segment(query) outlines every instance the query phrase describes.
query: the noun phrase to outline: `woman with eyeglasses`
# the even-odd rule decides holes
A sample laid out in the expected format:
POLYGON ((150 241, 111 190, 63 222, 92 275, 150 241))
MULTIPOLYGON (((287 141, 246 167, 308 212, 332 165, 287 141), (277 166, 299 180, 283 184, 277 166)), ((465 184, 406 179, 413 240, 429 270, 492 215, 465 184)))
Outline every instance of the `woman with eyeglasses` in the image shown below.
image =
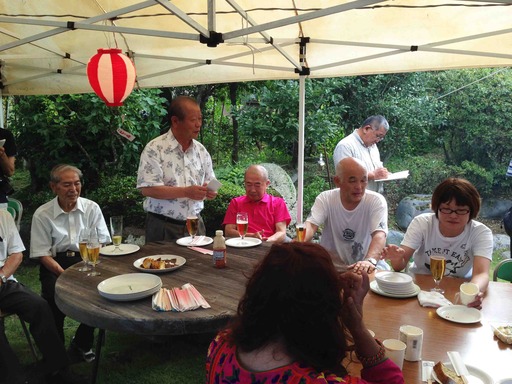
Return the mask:
POLYGON ((389 259, 394 270, 399 271, 404 269, 412 258, 413 261, 408 271, 419 274, 430 274, 430 255, 442 255, 446 260, 445 276, 452 276, 466 278, 479 286, 480 292, 474 302, 467 305, 471 307, 481 308, 482 299, 489 282, 489 272, 493 248, 493 238, 491 230, 483 224, 475 220, 480 210, 480 196, 476 188, 468 180, 457 178, 448 178, 436 187, 432 196, 431 207, 433 213, 426 213, 416 216, 409 225, 400 247, 391 244, 383 250, 382 255, 384 259, 389 259))

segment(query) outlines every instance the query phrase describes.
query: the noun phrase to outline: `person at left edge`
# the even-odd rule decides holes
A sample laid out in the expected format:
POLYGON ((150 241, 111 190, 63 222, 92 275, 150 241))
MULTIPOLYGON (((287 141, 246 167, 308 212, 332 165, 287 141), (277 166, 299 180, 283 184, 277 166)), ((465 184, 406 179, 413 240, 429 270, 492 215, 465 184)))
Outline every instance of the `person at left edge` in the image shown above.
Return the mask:
POLYGON ((0 148, 0 209, 7 209, 7 194, 5 190, 1 187, 2 181, 6 178, 10 177, 14 174, 15 170, 15 157, 17 153, 17 149, 13 134, 8 130, 0 127, 0 140, 5 139, 5 143, 0 148))
POLYGON ((214 199, 218 193, 207 188, 208 182, 215 178, 211 157, 205 147, 196 140, 200 132, 202 124, 202 114, 200 108, 195 99, 185 96, 179 96, 170 103, 169 110, 171 128, 168 132, 154 139, 148 143, 141 154, 137 179, 137 187, 146 198, 144 202, 144 208, 147 213, 145 226, 146 242, 174 240, 183 237, 186 233, 186 219, 189 212, 194 212, 199 218, 198 234, 205 235, 205 226, 199 214, 204 205, 203 199, 214 199))
MULTIPOLYGON (((30 258, 40 260, 40 278, 43 298, 47 300, 52 310, 59 335, 64 343, 64 334, 63 330, 65 314, 60 311, 55 302, 55 285, 58 277, 67 268, 81 261, 79 250, 79 236, 81 231, 97 227, 100 242, 104 244, 111 242, 110 234, 99 205, 93 201, 80 197, 82 185, 82 172, 72 165, 62 164, 53 168, 50 174, 50 186, 56 197, 38 208, 32 217, 30 258)), ((95 356, 91 348, 94 340, 94 328, 80 323, 71 344, 69 350, 72 359, 76 357, 88 362, 94 361, 95 356)))

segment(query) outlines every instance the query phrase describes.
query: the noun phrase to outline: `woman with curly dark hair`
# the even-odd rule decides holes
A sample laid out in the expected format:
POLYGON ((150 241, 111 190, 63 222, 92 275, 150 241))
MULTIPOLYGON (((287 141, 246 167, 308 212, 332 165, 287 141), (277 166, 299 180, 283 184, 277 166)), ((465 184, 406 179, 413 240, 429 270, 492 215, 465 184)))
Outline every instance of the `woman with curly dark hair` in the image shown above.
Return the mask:
POLYGON ((360 275, 350 272, 338 274, 328 252, 320 245, 309 243, 274 244, 269 252, 256 268, 247 285, 246 291, 239 304, 237 314, 227 329, 220 332, 210 345, 207 361, 207 383, 337 383, 404 383, 402 372, 391 360, 386 359, 383 346, 370 335, 362 320, 362 310, 363 300, 369 288, 368 276, 364 272, 360 275), (350 376, 342 363, 350 348, 354 349, 363 366, 361 373, 362 379, 350 376), (349 346, 347 336, 353 341, 354 346, 349 346))

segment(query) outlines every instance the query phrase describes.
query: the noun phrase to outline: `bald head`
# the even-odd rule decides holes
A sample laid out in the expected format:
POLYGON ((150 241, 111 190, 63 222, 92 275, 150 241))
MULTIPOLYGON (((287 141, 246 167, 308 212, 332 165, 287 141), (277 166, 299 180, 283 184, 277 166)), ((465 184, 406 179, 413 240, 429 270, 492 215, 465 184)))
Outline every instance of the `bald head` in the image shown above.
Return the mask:
POLYGON ((356 158, 350 157, 341 159, 336 166, 336 176, 341 179, 343 179, 343 174, 354 173, 359 171, 363 171, 366 176, 368 172, 363 162, 356 158))
POLYGON ((270 182, 268 178, 268 172, 263 166, 259 165, 250 165, 245 172, 244 183, 247 197, 252 201, 258 201, 262 199, 265 194, 270 182))
POLYGON ((364 197, 366 188, 368 181, 367 171, 364 165, 360 160, 353 158, 345 158, 340 160, 336 167, 336 175, 334 179, 336 185, 340 190, 340 196, 342 204, 345 208, 350 210, 355 209, 364 197))

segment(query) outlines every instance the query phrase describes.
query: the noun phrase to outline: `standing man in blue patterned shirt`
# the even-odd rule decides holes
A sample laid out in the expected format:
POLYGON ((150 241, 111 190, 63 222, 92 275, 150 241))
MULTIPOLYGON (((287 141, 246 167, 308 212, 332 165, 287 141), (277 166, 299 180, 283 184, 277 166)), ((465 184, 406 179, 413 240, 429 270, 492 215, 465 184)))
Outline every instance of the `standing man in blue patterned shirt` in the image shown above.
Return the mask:
POLYGON ((202 114, 200 108, 195 99, 185 96, 179 96, 171 102, 169 109, 170 123, 171 127, 168 132, 154 139, 147 144, 141 155, 138 171, 137 187, 145 197, 144 208, 147 213, 145 230, 147 242, 170 240, 180 238, 186 234, 186 217, 192 213, 199 217, 199 227, 198 234, 205 234, 205 226, 199 214, 204 205, 204 199, 214 199, 217 193, 207 188, 208 182, 215 178, 211 157, 205 147, 196 140, 201 129, 202 121, 202 114))

